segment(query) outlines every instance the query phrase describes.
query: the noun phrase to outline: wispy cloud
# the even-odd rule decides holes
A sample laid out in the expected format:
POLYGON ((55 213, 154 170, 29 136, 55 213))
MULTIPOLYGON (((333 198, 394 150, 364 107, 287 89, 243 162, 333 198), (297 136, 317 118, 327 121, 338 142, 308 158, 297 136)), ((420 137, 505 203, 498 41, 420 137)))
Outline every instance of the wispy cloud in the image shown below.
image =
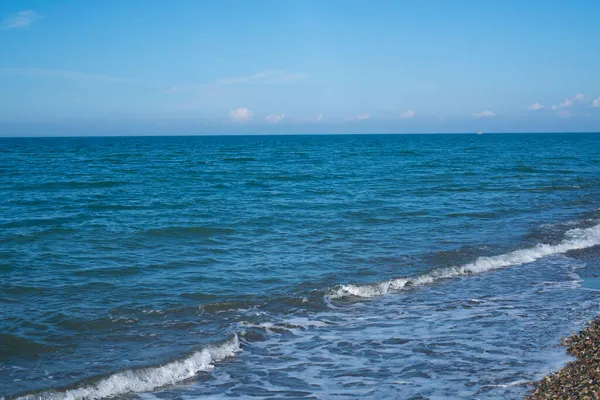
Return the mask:
POLYGON ((589 101, 590 100, 588 97, 581 93, 577 94, 577 95, 565 98, 565 100, 559 104, 560 109, 561 108, 568 108, 574 105, 575 102, 581 103, 585 103, 589 101))
POLYGON ((296 72, 297 73, 289 73, 282 70, 266 70, 249 76, 237 77, 231 77, 221 78, 212 83, 194 84, 184 84, 171 86, 168 90, 168 93, 182 93, 203 90, 210 87, 219 86, 250 84, 254 83, 255 84, 272 84, 290 82, 307 79, 311 76, 309 74, 296 72))
POLYGON ((309 123, 307 124, 313 123, 317 123, 324 122, 324 114, 320 113, 322 114, 319 114, 315 117, 306 118, 306 117, 295 118, 293 121, 299 123, 309 123))
POLYGON ((348 121, 360 121, 367 120, 373 117, 372 116, 372 115, 367 113, 363 113, 365 114, 362 114, 348 118, 348 121))
POLYGON ((569 98, 566 98, 564 101, 559 104, 559 107, 562 108, 567 108, 572 106, 573 104, 573 100, 569 98))
POLYGON ((281 113, 283 114, 275 115, 269 115, 265 116, 265 121, 271 123, 276 123, 280 122, 285 119, 285 114, 281 113))
POLYGON ((480 112, 471 114, 476 118, 480 118, 493 117, 496 115, 494 112, 490 111, 484 111, 480 112))
POLYGON ((535 111, 540 110, 544 108, 544 105, 541 104, 537 102, 535 103, 533 103, 529 108, 529 110, 531 110, 535 111))
POLYGON ((167 93, 170 94, 193 92, 211 89, 217 87, 213 84, 179 84, 177 85, 173 85, 168 88, 167 93))
POLYGON ((28 10, 24 11, 21 11, 14 14, 8 16, 3 20, 1 25, 3 29, 12 29, 27 28, 40 17, 37 13, 32 10, 28 10))
POLYGON ((578 110, 581 111, 581 106, 589 104, 592 107, 600 107, 600 97, 595 99, 582 93, 575 94, 577 95, 567 97, 561 102, 557 105, 553 105, 551 108, 552 111, 555 111, 557 116, 564 118, 570 117, 574 115, 578 115, 578 110), (575 113, 565 110, 569 108, 575 109, 575 113))
POLYGON ((400 118, 403 119, 410 119, 416 116, 416 113, 412 110, 407 110, 407 111, 401 114, 400 113, 400 118))
POLYGON ((240 77, 231 77, 218 79, 214 84, 221 85, 230 85, 237 84, 246 83, 254 81, 268 79, 266 78, 272 77, 281 73, 281 71, 263 71, 250 76, 240 77))
POLYGON ((11 75, 15 75, 38 78, 45 78, 69 80, 82 81, 89 81, 111 83, 130 83, 134 81, 130 79, 106 75, 64 70, 41 69, 37 68, 0 68, 0 74, 11 75))
POLYGON ((309 75, 304 73, 287 73, 281 70, 268 70, 266 71, 262 71, 250 76, 222 78, 217 80, 216 84, 221 85, 228 85, 249 83, 258 82, 279 82, 292 81, 309 78, 309 75))
POLYGON ((234 110, 233 110, 229 113, 229 117, 235 122, 240 122, 247 121, 253 117, 254 113, 247 108, 239 108, 234 110))

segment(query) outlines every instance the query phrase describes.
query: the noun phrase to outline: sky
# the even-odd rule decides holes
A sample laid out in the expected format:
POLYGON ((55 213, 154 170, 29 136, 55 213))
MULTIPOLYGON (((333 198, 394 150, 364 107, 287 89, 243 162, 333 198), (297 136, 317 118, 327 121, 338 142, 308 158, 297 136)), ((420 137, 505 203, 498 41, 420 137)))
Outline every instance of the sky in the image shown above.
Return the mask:
POLYGON ((553 1, 379 0, 303 0, 208 1, 116 0, 90 1, 13 0, 0 2, 0 136, 99 135, 330 133, 556 132, 600 131, 600 1, 594 0, 553 1))

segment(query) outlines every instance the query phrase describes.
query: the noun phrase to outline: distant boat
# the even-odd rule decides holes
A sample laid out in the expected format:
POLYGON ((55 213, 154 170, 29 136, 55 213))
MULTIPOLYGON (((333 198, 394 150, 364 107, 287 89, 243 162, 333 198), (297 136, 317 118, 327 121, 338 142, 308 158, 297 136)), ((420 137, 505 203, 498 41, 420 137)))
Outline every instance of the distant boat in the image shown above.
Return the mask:
POLYGON ((482 131, 478 131, 477 134, 480 135, 484 133, 482 131))

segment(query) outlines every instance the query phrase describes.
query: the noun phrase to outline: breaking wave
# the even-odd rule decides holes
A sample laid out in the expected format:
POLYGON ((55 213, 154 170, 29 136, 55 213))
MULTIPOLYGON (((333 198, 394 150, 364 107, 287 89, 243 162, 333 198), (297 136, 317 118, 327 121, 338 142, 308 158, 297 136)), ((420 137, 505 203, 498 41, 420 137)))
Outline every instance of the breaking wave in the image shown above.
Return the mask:
POLYGON ((358 297, 367 298, 381 296, 391 291, 395 291, 410 287, 429 284, 439 280, 484 272, 496 269, 530 263, 542 258, 556 254, 562 254, 572 250, 577 250, 600 245, 600 224, 587 228, 578 228, 567 231, 562 241, 556 245, 540 244, 530 248, 522 249, 495 256, 479 257, 475 262, 464 265, 436 269, 424 274, 411 277, 402 277, 371 284, 357 285, 351 284, 341 285, 331 290, 327 297, 331 298, 358 297))
POLYGON ((238 337, 234 334, 230 339, 218 345, 208 346, 183 359, 170 362, 159 366, 127 370, 113 374, 92 384, 62 391, 50 391, 32 394, 21 397, 15 400, 91 400, 117 396, 132 393, 147 392, 168 385, 172 385, 193 377, 199 372, 208 371, 214 368, 214 363, 233 356, 241 350, 238 337))

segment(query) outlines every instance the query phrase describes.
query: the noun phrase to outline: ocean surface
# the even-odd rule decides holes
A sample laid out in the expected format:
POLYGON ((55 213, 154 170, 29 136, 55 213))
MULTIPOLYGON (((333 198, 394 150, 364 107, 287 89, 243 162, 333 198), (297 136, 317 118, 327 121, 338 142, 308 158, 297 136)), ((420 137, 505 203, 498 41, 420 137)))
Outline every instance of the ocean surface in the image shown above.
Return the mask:
POLYGON ((532 389, 527 383, 563 366, 569 359, 559 341, 600 312, 600 292, 593 283, 600 264, 600 134, 489 134, 480 135, 413 135, 31 138, 0 138, 0 396, 9 399, 221 399, 225 398, 402 399, 519 399, 532 389))

